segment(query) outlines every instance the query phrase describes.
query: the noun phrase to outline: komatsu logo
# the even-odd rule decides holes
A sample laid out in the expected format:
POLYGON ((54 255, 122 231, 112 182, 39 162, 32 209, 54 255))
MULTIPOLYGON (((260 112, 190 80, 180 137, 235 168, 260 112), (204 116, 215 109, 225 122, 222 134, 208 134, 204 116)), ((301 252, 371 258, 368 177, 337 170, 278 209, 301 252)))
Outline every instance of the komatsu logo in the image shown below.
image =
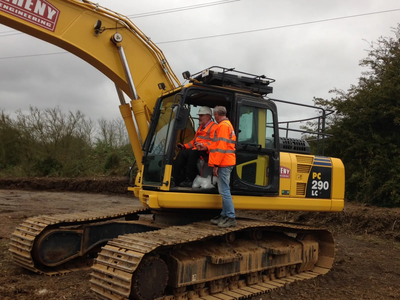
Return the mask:
POLYGON ((31 23, 54 32, 60 13, 58 9, 51 4, 44 0, 0 0, 0 10, 31 23))

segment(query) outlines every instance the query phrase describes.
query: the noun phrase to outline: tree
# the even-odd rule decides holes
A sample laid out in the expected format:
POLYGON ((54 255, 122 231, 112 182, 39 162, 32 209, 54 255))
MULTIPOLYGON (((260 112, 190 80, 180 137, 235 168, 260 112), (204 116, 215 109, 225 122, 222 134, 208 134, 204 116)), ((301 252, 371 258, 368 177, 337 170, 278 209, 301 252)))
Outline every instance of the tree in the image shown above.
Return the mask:
POLYGON ((5 169, 17 165, 21 162, 21 158, 24 154, 22 148, 22 144, 20 138, 20 132, 15 128, 14 128, 12 120, 9 115, 2 111, 0 113, 0 169, 5 169))
POLYGON ((370 49, 367 56, 359 64, 369 69, 360 76, 358 85, 352 85, 348 91, 335 89, 331 92, 337 95, 330 100, 314 99, 316 105, 337 110, 336 116, 326 122, 329 126, 327 132, 333 134, 333 138, 326 140, 326 153, 330 156, 335 156, 342 159, 346 168, 346 195, 348 199, 370 204, 386 206, 400 206, 400 25, 393 31, 396 37, 381 37, 375 42, 370 43, 370 49))
POLYGON ((133 160, 132 151, 123 120, 113 120, 109 121, 103 118, 98 121, 99 128, 96 128, 95 124, 80 111, 64 113, 59 107, 42 109, 30 106, 28 111, 24 112, 20 110, 16 111, 14 118, 0 109, 0 176, 65 176, 70 177, 95 175, 125 175, 133 160))

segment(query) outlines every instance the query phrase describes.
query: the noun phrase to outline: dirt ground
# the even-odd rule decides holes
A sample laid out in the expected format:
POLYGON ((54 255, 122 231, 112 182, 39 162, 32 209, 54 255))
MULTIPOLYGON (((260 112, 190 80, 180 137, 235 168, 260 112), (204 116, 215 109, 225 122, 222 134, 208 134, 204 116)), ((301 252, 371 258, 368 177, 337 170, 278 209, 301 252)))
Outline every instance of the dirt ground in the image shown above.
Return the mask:
MULTIPOLYGON (((269 294, 253 297, 253 300, 266 299, 379 299, 400 299, 400 209, 391 209, 372 207, 346 202, 345 210, 340 213, 278 212, 238 211, 239 216, 261 219, 302 223, 327 228, 333 232, 336 243, 336 259, 331 272, 322 277, 293 284, 269 294)), ((0 179, 0 300, 19 299, 25 300, 32 299, 96 299, 89 289, 90 270, 84 270, 62 276, 49 277, 32 273, 13 264, 8 249, 9 239, 15 227, 27 217, 43 214, 55 214, 106 208, 111 206, 135 203, 140 204, 134 197, 126 192, 126 180, 122 178, 97 178, 73 180, 67 179, 0 179)))

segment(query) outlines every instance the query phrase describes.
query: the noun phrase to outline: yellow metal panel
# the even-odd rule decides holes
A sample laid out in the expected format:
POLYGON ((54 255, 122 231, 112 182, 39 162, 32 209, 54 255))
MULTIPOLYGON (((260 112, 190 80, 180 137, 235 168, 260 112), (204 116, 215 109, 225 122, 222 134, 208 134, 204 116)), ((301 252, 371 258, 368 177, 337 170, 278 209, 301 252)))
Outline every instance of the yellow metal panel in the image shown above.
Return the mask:
POLYGON ((254 210, 263 210, 296 211, 318 211, 322 212, 331 210, 331 199, 321 199, 299 198, 291 198, 287 196, 274 197, 258 196, 233 196, 235 209, 254 210))
POLYGON ((171 181, 172 167, 172 165, 166 165, 165 168, 163 180, 163 182, 168 182, 168 185, 166 185, 163 183, 160 189, 164 191, 169 190, 171 181))
POLYGON ((344 206, 344 200, 343 198, 341 199, 332 199, 332 206, 331 211, 334 212, 339 212, 343 210, 344 206))
MULTIPOLYGON (((341 160, 336 158, 331 158, 332 166, 332 196, 331 196, 333 199, 344 199, 345 191, 345 169, 343 164, 341 160)), ((341 209, 339 211, 343 209, 344 205, 344 201, 343 200, 339 201, 339 202, 332 203, 332 210, 334 211, 338 211, 337 209, 341 209)))
POLYGON ((142 203, 143 206, 153 208, 161 208, 158 203, 158 196, 162 194, 159 192, 148 191, 140 190, 139 194, 139 198, 142 203))
MULTIPOLYGON (((249 196, 240 196, 234 195, 233 198, 235 209, 256 210, 275 210, 298 211, 331 211, 331 199, 313 199, 301 198, 277 197, 249 196)), ((148 203, 150 208, 157 208, 194 209, 222 209, 222 200, 220 194, 214 194, 188 193, 187 196, 183 196, 183 193, 175 192, 167 192, 145 191, 141 190, 140 193, 140 200, 144 203, 148 203)))
POLYGON ((151 194, 150 196, 149 194, 148 201, 148 206, 152 208, 160 208, 162 207, 158 206, 158 199, 157 194, 151 194))
MULTIPOLYGON (((147 107, 145 102, 141 99, 137 99, 139 100, 134 100, 129 103, 131 103, 132 111, 135 117, 136 123, 138 127, 141 137, 141 141, 144 142, 144 141, 147 136, 149 128, 149 122, 150 118, 147 111, 147 107)), ((138 143, 140 148, 140 144, 141 143, 135 142, 138 143)))
POLYGON ((293 176, 294 171, 293 173, 292 159, 291 154, 282 152, 280 154, 280 175, 280 181, 279 196, 281 197, 285 197, 292 196, 293 192, 291 189, 291 183, 293 176), (290 174, 283 175, 282 172, 287 172, 289 170, 290 174), (285 195, 287 192, 285 191, 289 191, 289 194, 285 195))
POLYGON ((139 197, 139 193, 141 188, 139 187, 128 187, 128 189, 127 187, 128 191, 132 191, 133 192, 135 197, 139 197))

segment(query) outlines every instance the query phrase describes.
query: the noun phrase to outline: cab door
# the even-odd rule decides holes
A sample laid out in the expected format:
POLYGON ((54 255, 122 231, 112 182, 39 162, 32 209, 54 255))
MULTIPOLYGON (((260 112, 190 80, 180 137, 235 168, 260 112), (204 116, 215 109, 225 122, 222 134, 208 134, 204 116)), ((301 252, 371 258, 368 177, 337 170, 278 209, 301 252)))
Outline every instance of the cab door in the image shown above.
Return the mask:
POLYGON ((233 173, 232 184, 232 190, 237 194, 257 194, 264 195, 266 194, 277 195, 279 188, 279 135, 277 123, 277 111, 274 103, 262 98, 252 98, 238 95, 236 98, 236 119, 235 126, 237 133, 236 158, 236 166, 233 173))

